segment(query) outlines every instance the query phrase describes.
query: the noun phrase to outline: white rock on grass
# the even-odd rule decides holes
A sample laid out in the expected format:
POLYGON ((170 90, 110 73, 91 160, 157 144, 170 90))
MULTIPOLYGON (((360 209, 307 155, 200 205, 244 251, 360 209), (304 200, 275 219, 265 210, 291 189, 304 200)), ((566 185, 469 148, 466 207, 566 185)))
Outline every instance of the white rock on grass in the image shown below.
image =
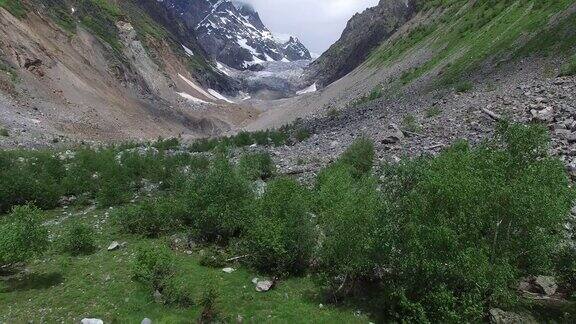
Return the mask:
POLYGON ((152 324, 152 320, 148 318, 144 318, 141 322, 141 324, 152 324))
POLYGON ((81 323, 84 324, 104 324, 103 320, 94 318, 85 318, 81 320, 81 323))
POLYGON ((231 273, 235 271, 235 269, 230 267, 225 267, 227 268, 223 268, 222 271, 226 273, 231 273))
POLYGON ((120 248, 120 243, 116 241, 114 241, 109 245, 108 250, 108 251, 112 251, 116 250, 120 248))
POLYGON ((272 287, 273 286, 273 282, 270 280, 258 280, 257 284, 256 282, 256 288, 255 286, 256 291, 261 292, 265 292, 269 291, 272 287))

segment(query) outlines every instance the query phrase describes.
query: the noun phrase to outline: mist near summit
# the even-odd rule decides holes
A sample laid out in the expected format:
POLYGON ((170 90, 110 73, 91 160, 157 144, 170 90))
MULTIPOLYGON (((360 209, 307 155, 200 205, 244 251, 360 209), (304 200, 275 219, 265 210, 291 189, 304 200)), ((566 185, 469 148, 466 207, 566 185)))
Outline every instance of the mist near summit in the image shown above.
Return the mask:
POLYGON ((368 8, 377 5, 380 0, 318 0, 314 1, 306 0, 245 0, 241 1, 251 4, 259 13, 264 23, 275 33, 280 35, 285 34, 291 34, 297 36, 313 53, 320 54, 338 39, 351 16, 368 8))

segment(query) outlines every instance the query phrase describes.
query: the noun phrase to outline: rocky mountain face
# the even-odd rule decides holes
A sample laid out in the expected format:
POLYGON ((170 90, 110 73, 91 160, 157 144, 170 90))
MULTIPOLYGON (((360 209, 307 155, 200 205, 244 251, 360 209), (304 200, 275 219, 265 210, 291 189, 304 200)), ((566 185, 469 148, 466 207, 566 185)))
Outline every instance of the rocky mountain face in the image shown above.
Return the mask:
POLYGON ((310 84, 315 82, 320 86, 325 86, 339 79, 359 66, 368 56, 372 50, 378 46, 395 32, 406 22, 415 15, 417 8, 417 0, 381 0, 378 5, 353 16, 349 21, 340 39, 316 60, 310 66, 307 72, 307 79, 310 84))
POLYGON ((238 91, 238 84, 218 69, 184 21, 156 0, 19 0, 0 3, 0 127, 10 131, 9 143, 20 143, 28 139, 37 143, 67 140, 121 140, 179 136, 192 138, 223 134, 253 115, 249 108, 236 107, 232 108, 227 97, 238 91))
POLYGON ((249 5, 238 1, 222 0, 164 0, 159 2, 174 16, 181 17, 189 29, 193 31, 203 49, 214 59, 226 65, 239 70, 252 69, 258 69, 258 63, 273 61, 291 61, 311 59, 311 55, 304 45, 296 38, 292 37, 286 42, 279 41, 262 22, 258 13, 249 5))

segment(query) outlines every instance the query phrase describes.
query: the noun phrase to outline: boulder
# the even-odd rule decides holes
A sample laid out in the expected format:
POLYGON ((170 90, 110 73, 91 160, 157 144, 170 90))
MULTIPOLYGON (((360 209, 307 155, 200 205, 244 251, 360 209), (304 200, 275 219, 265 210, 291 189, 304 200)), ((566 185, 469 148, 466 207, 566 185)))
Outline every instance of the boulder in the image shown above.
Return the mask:
POLYGON ((114 241, 107 247, 108 251, 112 251, 116 250, 120 248, 120 243, 116 241, 114 241))
POLYGON ((533 119, 533 120, 543 122, 552 122, 554 119, 554 109, 551 107, 547 107, 539 111, 535 109, 532 109, 531 112, 533 119))
POLYGON ((84 324, 104 324, 103 320, 94 318, 85 318, 81 320, 81 323, 84 324))
POLYGON ((534 280, 534 284, 539 288, 540 292, 546 294, 544 295, 550 296, 555 294, 558 288, 558 286, 554 278, 555 277, 547 276, 537 276, 534 280))
POLYGON ((144 318, 141 322, 141 324, 152 324, 152 320, 148 318, 144 318))
POLYGON ((231 273, 235 271, 235 269, 230 267, 225 267, 227 268, 223 268, 222 271, 226 273, 231 273))
POLYGON ((274 283, 273 281, 269 280, 257 280, 255 289, 259 292, 266 292, 270 290, 273 287, 274 283))
POLYGON ((528 315, 519 314, 502 310, 497 308, 495 309, 491 309, 489 312, 490 323, 497 324, 532 324, 537 322, 532 316, 528 315))

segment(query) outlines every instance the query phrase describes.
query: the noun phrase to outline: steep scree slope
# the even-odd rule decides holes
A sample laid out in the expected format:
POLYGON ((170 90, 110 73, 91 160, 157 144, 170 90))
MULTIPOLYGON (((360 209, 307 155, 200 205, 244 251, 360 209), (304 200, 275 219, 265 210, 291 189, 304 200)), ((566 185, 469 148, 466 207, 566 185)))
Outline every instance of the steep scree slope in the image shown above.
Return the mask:
POLYGON ((251 111, 232 106, 214 94, 234 90, 234 82, 211 65, 192 34, 187 34, 178 20, 157 10, 153 16, 147 14, 147 9, 155 6, 156 0, 113 1, 107 0, 5 0, 0 3, 0 70, 6 72, 0 74, 0 100, 5 103, 0 119, 1 126, 8 129, 11 135, 9 141, 18 142, 20 137, 37 142, 47 142, 59 137, 65 138, 105 140, 114 139, 133 139, 174 136, 193 137, 222 134, 252 115, 251 111))

